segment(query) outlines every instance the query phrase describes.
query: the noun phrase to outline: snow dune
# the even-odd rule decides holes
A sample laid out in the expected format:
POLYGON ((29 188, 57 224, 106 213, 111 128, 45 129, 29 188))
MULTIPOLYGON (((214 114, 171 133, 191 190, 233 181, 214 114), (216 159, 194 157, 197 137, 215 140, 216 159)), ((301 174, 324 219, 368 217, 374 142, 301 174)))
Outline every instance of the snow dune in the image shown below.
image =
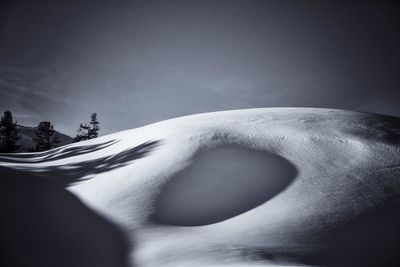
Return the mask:
MULTIPOLYGON (((62 147, 46 153, 0 156, 1 171, 12 177, 16 173, 67 187, 69 197, 78 198, 75 206, 84 208, 96 218, 84 221, 106 223, 112 235, 103 239, 119 242, 126 259, 121 260, 117 252, 113 254, 114 265, 157 266, 290 266, 311 265, 356 266, 390 266, 398 260, 395 246, 400 240, 399 222, 400 170, 400 118, 339 110, 302 108, 268 108, 208 113, 178 118, 62 147)), ((11 189, 24 187, 23 182, 11 189)), ((6 187, 12 182, 3 182, 6 187)))

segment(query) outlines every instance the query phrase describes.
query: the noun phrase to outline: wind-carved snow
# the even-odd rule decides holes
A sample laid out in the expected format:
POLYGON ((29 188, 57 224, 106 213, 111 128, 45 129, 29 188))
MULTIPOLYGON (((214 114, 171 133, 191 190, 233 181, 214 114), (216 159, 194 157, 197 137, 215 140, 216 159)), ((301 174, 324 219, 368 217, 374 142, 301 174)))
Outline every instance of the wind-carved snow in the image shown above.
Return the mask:
MULTIPOLYGON (((48 168, 62 172, 61 168, 70 167, 78 171, 67 188, 89 207, 107 218, 122 230, 133 245, 130 254, 130 264, 137 266, 280 266, 309 264, 316 265, 338 260, 335 253, 341 246, 331 241, 342 234, 342 227, 350 224, 359 217, 386 204, 398 201, 400 194, 400 122, 398 118, 339 110, 302 108, 267 108, 218 112, 195 115, 173 119, 79 143, 66 146, 47 160, 41 160, 46 154, 35 154, 33 158, 12 160, 12 156, 0 156, 1 165, 17 169, 36 171, 48 168), (291 183, 271 199, 235 216, 212 224, 188 227, 162 224, 154 220, 158 198, 163 189, 172 178, 193 164, 199 151, 214 149, 226 145, 234 145, 274 154, 285 159, 297 170, 297 174, 291 183), (135 153, 133 149, 149 142, 155 142, 139 157, 125 158, 126 154, 135 153), (92 165, 94 170, 79 174, 80 163, 89 161, 95 165, 97 159, 102 159, 98 166, 92 165), (84 146, 103 146, 86 153, 68 154, 68 150, 84 146), (111 157, 118 157, 123 162, 115 167, 111 157)), ((359 251, 341 251, 338 265, 349 258, 346 253, 355 254, 359 251)))
POLYGON ((216 148, 200 151, 194 157, 190 166, 171 178, 158 195, 155 207, 154 219, 156 223, 184 226, 199 226, 219 222, 243 213, 269 200, 286 188, 296 176, 296 170, 292 164, 283 158, 273 154, 249 149, 235 145, 224 145, 216 148))

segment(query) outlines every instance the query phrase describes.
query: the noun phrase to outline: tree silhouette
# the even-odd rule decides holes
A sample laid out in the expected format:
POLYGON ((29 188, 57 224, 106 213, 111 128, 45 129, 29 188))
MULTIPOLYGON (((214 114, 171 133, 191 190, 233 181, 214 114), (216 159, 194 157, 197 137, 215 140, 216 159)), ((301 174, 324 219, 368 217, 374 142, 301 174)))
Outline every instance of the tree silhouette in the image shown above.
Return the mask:
POLYGON ((78 132, 76 136, 73 138, 73 142, 77 142, 84 141, 89 139, 89 135, 88 132, 90 128, 90 126, 86 124, 81 123, 78 130, 76 131, 78 132))
POLYGON ((98 125, 99 123, 97 120, 97 113, 92 113, 91 118, 89 125, 85 123, 81 123, 78 130, 76 131, 78 132, 76 136, 73 140, 73 142, 78 142, 96 138, 98 137, 98 132, 100 129, 98 125))
POLYGON ((35 131, 36 138, 32 138, 36 144, 36 146, 35 150, 38 151, 44 151, 49 150, 53 148, 60 142, 59 139, 58 135, 56 134, 53 126, 50 122, 46 121, 41 121, 43 122, 40 122, 36 130, 35 131))
POLYGON ((6 111, 5 110, 4 115, 1 119, 0 124, 0 137, 1 135, 0 152, 3 153, 13 153, 17 151, 20 147, 21 146, 16 144, 21 137, 18 133, 17 124, 18 123, 13 121, 12 113, 10 111, 6 111))
POLYGON ((91 127, 88 131, 89 140, 90 139, 97 138, 98 136, 98 132, 100 129, 98 125, 100 123, 97 120, 97 113, 93 113, 91 116, 91 122, 90 120, 91 127))

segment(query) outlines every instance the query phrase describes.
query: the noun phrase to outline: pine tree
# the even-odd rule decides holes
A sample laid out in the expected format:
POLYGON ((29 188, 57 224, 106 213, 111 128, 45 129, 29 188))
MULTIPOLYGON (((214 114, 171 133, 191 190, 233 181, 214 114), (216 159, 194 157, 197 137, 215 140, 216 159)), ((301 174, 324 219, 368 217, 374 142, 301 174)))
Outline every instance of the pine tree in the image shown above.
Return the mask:
POLYGON ((49 150, 53 148, 60 142, 59 139, 58 135, 56 134, 53 126, 50 122, 46 121, 41 121, 43 122, 40 122, 35 131, 36 138, 32 138, 36 144, 36 146, 35 150, 38 151, 44 151, 49 150))
POLYGON ((98 124, 100 123, 97 120, 97 113, 93 113, 91 116, 91 122, 90 120, 91 127, 88 131, 88 135, 89 139, 97 138, 98 136, 98 132, 100 129, 98 124))
POLYGON ((17 145, 18 140, 22 137, 18 134, 17 123, 18 122, 13 122, 12 114, 10 111, 6 111, 5 110, 4 115, 1 119, 0 124, 0 138, 1 136, 0 151, 2 153, 15 153, 20 147, 20 145, 17 145))
POLYGON ((93 113, 91 116, 91 120, 88 126, 88 124, 81 123, 77 132, 78 132, 76 136, 73 140, 73 142, 79 142, 99 137, 98 136, 98 132, 100 129, 98 125, 99 123, 97 120, 97 113, 93 113))
POLYGON ((86 124, 81 123, 78 130, 76 131, 78 132, 76 136, 74 137, 73 142, 77 142, 84 141, 89 139, 89 136, 88 132, 90 128, 90 126, 86 124))

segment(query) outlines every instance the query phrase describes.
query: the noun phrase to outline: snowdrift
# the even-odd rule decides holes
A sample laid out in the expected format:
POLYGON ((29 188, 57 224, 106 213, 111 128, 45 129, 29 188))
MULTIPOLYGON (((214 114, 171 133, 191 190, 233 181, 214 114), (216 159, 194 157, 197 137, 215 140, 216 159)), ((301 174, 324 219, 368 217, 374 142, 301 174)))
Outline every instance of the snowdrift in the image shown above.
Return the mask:
POLYGON ((320 265, 341 266, 394 266, 398 261, 397 248, 400 238, 400 207, 400 119, 395 117, 339 110, 304 108, 268 108, 207 113, 177 118, 79 143, 72 144, 42 153, 0 154, 1 175, 2 245, 7 247, 8 255, 6 259, 22 266, 66 265, 85 266, 284 266, 320 265))

